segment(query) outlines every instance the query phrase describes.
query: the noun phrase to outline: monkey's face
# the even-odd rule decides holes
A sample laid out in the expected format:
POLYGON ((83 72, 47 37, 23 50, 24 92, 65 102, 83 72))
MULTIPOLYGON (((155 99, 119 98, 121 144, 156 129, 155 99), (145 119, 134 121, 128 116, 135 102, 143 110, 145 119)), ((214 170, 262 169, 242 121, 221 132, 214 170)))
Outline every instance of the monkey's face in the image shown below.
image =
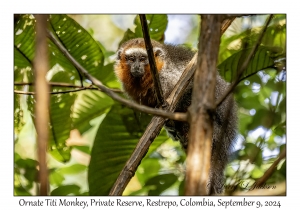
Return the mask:
MULTIPOLYGON (((141 38, 136 38, 138 39, 133 39, 126 42, 121 46, 117 53, 117 57, 115 67, 115 72, 117 76, 123 84, 125 83, 137 81, 143 82, 147 81, 148 85, 151 79, 152 81, 151 75, 147 52, 145 46, 144 40, 141 38)), ((164 53, 161 44, 157 42, 152 40, 153 49, 157 68, 158 72, 161 70, 164 63, 163 58, 164 53)))
MULTIPOLYGON (((141 37, 136 39, 133 39, 126 42, 121 46, 117 53, 117 57, 116 62, 114 66, 114 70, 117 77, 122 84, 124 91, 132 98, 136 101, 143 104, 148 105, 154 106, 155 104, 149 102, 149 98, 148 94, 152 91, 150 90, 153 86, 153 79, 152 79, 150 67, 144 41, 141 37)), ((153 48, 155 60, 158 72, 160 72, 163 67, 164 63, 164 57, 162 45, 154 41, 152 41, 153 48)))
POLYGON ((125 53, 125 62, 128 67, 129 70, 131 75, 136 78, 140 78, 140 77, 144 76, 145 72, 145 68, 149 66, 149 62, 148 59, 147 54, 144 49, 138 48, 130 48, 132 49, 128 49, 125 53))

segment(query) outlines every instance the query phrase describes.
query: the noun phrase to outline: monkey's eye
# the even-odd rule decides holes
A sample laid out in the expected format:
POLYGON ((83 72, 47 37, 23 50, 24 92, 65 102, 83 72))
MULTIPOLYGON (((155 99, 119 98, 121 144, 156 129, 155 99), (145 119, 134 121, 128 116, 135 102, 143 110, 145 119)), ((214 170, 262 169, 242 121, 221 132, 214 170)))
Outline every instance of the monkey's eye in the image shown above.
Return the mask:
POLYGON ((146 59, 146 57, 145 56, 141 56, 140 58, 140 62, 144 62, 146 59))
POLYGON ((128 58, 127 56, 127 60, 131 62, 134 62, 135 61, 135 57, 133 56, 129 56, 128 58))

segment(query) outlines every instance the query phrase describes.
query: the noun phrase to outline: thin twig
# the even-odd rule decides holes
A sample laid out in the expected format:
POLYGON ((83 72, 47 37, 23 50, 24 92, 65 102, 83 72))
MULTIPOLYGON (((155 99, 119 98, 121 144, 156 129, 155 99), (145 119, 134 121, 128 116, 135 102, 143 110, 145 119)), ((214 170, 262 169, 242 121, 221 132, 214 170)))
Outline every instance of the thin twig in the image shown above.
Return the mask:
MULTIPOLYGON (((67 92, 65 93, 71 92, 74 92, 84 90, 97 90, 101 91, 98 87, 94 87, 90 86, 86 87, 84 86, 80 86, 68 83, 50 82, 48 84, 53 87, 67 87, 78 88, 78 90, 74 90, 66 91, 67 92)), ((30 85, 34 85, 34 83, 30 82, 15 82, 14 85, 19 86, 30 85)), ((108 88, 112 91, 116 93, 123 93, 123 91, 119 89, 108 88)), ((64 93, 66 92, 64 91, 60 92, 51 92, 49 93, 54 94, 64 93)), ((17 90, 17 93, 15 89, 15 93, 20 94, 25 94, 26 92, 21 93, 23 92, 17 90)), ((27 92, 31 94, 28 95, 33 95, 32 92, 27 92)))
POLYGON ((120 96, 105 86, 98 80, 89 74, 87 70, 82 67, 70 54, 65 48, 56 38, 51 31, 48 31, 48 35, 49 37, 57 46, 72 63, 80 72, 96 86, 105 93, 113 99, 130 108, 132 108, 139 111, 171 119, 181 121, 186 121, 187 119, 187 114, 185 113, 175 113, 169 112, 163 111, 165 110, 151 108, 143 105, 140 105, 132 101, 126 99, 120 96))
MULTIPOLYGON (((98 88, 81 88, 72 90, 60 91, 54 92, 50 92, 48 93, 52 95, 59 94, 64 94, 68 93, 81 91, 86 90, 98 90, 98 88)), ((14 93, 24 95, 36 95, 36 92, 30 92, 24 91, 14 90, 14 93)))
POLYGON ((149 62, 150 66, 151 73, 153 80, 155 92, 156 93, 154 97, 156 97, 157 101, 157 106, 164 104, 164 100, 162 88, 160 82, 158 73, 157 69, 153 52, 153 49, 150 38, 148 27, 146 16, 145 14, 141 14, 139 15, 143 33, 144 37, 145 45, 147 51, 148 57, 149 62))
POLYGON ((255 53, 259 46, 262 40, 263 36, 264 35, 267 28, 273 17, 273 15, 270 15, 268 19, 267 19, 264 27, 256 43, 252 49, 250 53, 247 57, 245 61, 243 63, 240 70, 239 69, 238 75, 236 79, 230 86, 224 95, 217 101, 216 106, 219 106, 233 90, 239 83, 239 80, 243 73, 247 68, 249 64, 249 63, 255 54, 255 53))

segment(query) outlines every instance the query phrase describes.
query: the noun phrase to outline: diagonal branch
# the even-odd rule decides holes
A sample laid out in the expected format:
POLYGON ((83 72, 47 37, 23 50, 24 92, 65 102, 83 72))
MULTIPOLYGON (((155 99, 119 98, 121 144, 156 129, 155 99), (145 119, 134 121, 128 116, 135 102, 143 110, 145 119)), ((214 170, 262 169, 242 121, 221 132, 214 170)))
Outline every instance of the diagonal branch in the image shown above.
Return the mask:
POLYGON ((186 121, 187 119, 187 114, 185 113, 175 113, 167 112, 161 109, 156 109, 152 108, 142 105, 140 105, 132 101, 126 99, 120 96, 105 86, 98 80, 89 74, 87 70, 82 67, 70 54, 66 49, 56 38, 53 34, 52 32, 48 31, 48 35, 49 37, 57 46, 72 63, 80 72, 96 86, 102 91, 112 98, 113 99, 130 108, 132 108, 139 111, 171 119, 181 121, 186 121))
POLYGON ((152 44, 151 43, 148 27, 146 16, 145 14, 140 14, 139 16, 143 32, 145 44, 148 56, 149 64, 150 64, 150 68, 154 84, 155 94, 156 92, 155 96, 157 101, 157 106, 164 104, 164 100, 162 88, 160 82, 158 73, 154 57, 152 44))

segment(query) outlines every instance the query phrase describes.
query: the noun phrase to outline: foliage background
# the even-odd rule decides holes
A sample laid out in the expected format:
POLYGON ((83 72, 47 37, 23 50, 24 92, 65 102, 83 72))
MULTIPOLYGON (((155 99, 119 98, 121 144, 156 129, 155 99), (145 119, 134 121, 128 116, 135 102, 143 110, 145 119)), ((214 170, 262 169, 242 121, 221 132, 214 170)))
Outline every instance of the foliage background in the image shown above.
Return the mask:
MULTIPOLYGON (((149 116, 135 112, 118 104, 101 92, 93 90, 86 90, 77 92, 51 95, 50 114, 50 141, 48 159, 48 167, 50 171, 50 195, 106 195, 114 181, 136 144, 149 120, 149 116)), ((286 15, 276 15, 268 29, 257 56, 251 64, 245 76, 260 71, 242 81, 235 90, 235 97, 239 107, 239 135, 233 150, 232 159, 225 172, 227 185, 237 185, 239 190, 245 190, 240 180, 253 184, 269 167, 286 145, 286 72, 285 66, 286 38, 286 15)), ((131 38, 142 36, 140 25, 135 15, 77 15, 73 16, 59 15, 52 15, 49 22, 50 27, 73 56, 94 76, 111 88, 121 88, 113 73, 114 54, 120 43, 131 38)), ((183 191, 185 156, 178 143, 171 141, 163 130, 150 149, 124 193, 126 195, 182 195, 183 191)), ((35 127, 33 123, 34 96, 14 94, 14 137, 15 146, 14 169, 14 195, 38 195, 35 127)), ((221 75, 229 81, 234 77, 238 64, 243 58, 243 52, 254 44, 266 16, 258 16, 238 18, 222 37, 218 62, 221 75)), ((196 49, 198 33, 199 17, 195 15, 187 16, 147 15, 151 38, 161 41, 165 40, 174 43, 183 44, 192 49, 196 49), (175 30, 179 30, 178 37, 175 30)), ((14 82, 33 82, 32 61, 34 54, 34 16, 24 15, 15 23, 14 34, 14 82)), ((48 81, 89 86, 90 82, 81 78, 74 66, 66 59, 53 43, 49 40, 50 60, 51 68, 47 76, 48 81)), ((284 159, 267 183, 273 185, 284 182, 286 177, 286 163, 284 159)), ((15 85, 15 90, 34 91, 31 85, 15 85)), ((70 88, 52 86, 52 92, 69 90, 70 88)))

